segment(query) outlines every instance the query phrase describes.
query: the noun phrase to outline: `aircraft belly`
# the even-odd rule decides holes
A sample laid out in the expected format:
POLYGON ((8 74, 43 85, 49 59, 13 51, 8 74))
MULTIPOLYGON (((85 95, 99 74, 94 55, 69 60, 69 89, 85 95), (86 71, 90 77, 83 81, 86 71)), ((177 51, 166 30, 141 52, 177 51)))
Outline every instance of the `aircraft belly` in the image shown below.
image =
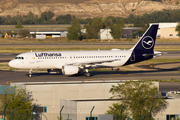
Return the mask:
POLYGON ((123 65, 122 62, 123 61, 114 61, 116 62, 106 63, 99 64, 93 65, 96 67, 118 67, 123 65))
POLYGON ((36 62, 27 64, 24 65, 24 69, 54 69, 55 67, 54 66, 54 62, 49 61, 37 60, 36 62))
POLYGON ((50 60, 46 61, 39 63, 39 68, 44 69, 54 69, 55 67, 55 65, 57 61, 53 61, 50 60))

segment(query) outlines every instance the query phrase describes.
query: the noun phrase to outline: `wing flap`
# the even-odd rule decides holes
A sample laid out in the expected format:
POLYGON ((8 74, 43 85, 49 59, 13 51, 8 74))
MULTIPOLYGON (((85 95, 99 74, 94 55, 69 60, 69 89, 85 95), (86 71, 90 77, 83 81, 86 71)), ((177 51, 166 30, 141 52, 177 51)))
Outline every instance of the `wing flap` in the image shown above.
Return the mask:
POLYGON ((112 59, 108 60, 101 60, 91 61, 81 62, 71 63, 67 63, 67 65, 77 65, 75 66, 84 65, 89 65, 100 64, 108 62, 112 62, 120 60, 121 59, 112 59))

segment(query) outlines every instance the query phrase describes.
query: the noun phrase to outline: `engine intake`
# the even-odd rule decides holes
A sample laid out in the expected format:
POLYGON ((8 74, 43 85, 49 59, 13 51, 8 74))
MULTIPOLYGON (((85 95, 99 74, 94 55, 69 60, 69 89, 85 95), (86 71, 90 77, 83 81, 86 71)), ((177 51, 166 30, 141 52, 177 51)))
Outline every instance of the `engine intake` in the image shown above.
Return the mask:
POLYGON ((78 73, 79 71, 79 67, 77 66, 63 66, 62 69, 62 73, 65 75, 73 75, 78 73))

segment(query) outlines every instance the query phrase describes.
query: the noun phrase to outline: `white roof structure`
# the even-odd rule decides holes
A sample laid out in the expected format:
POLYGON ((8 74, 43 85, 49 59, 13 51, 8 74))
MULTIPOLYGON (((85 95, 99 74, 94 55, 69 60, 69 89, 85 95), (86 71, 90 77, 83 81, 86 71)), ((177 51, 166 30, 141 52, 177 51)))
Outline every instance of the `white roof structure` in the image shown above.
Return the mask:
POLYGON ((178 24, 178 22, 174 22, 176 23, 150 23, 150 27, 152 24, 159 24, 159 28, 169 28, 176 27, 178 24))
POLYGON ((149 25, 151 26, 153 24, 159 24, 159 28, 157 34, 158 38, 159 37, 161 36, 162 38, 161 33, 161 29, 164 28, 175 28, 178 24, 178 22, 173 22, 175 23, 171 22, 173 23, 150 23, 149 25))
POLYGON ((60 34, 62 32, 30 32, 30 34, 60 34))

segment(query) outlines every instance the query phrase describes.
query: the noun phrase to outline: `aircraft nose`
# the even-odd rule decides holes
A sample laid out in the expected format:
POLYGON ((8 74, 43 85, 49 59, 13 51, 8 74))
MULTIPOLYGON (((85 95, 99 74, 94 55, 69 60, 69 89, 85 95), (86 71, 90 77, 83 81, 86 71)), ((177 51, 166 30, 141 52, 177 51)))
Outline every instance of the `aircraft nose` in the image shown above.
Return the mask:
POLYGON ((9 63, 10 68, 11 67, 15 67, 16 64, 14 60, 11 60, 9 63))

